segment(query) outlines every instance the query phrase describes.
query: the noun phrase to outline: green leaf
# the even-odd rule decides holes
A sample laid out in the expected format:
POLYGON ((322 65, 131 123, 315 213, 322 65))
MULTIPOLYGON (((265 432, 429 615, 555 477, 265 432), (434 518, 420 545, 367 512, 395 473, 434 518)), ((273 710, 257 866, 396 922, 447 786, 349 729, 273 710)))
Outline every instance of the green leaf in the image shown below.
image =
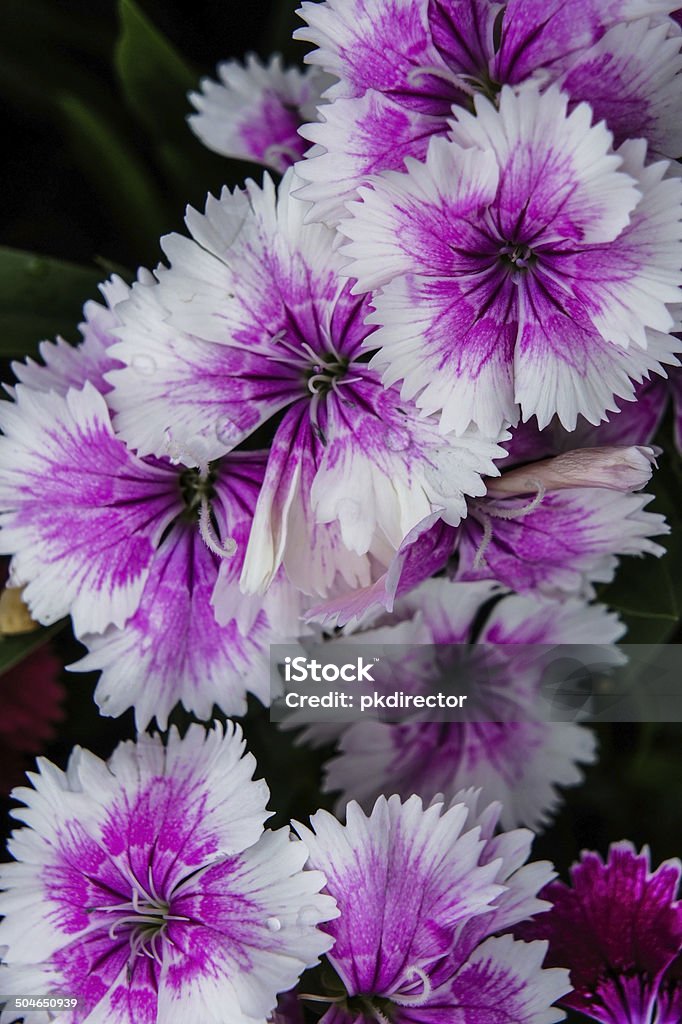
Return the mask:
POLYGON ((66 619, 46 628, 42 628, 30 633, 13 636, 0 636, 0 674, 5 673, 20 663, 32 653, 63 629, 66 624, 66 619))
POLYGON ((622 560, 615 580, 600 592, 600 600, 611 607, 632 617, 662 620, 675 624, 681 616, 670 572, 670 553, 665 553, 660 559, 649 555, 642 557, 629 557, 622 560))
POLYGON ((144 165, 132 149, 129 141, 115 125, 81 98, 71 94, 63 94, 58 101, 76 156, 102 201, 102 208, 140 253, 140 263, 148 256, 153 259, 158 255, 158 238, 168 230, 170 215, 160 194, 160 190, 144 165))
POLYGON ((154 136, 168 140, 184 136, 186 129, 184 121, 189 109, 187 93, 197 85, 197 75, 187 65, 172 45, 154 26, 133 0, 119 0, 119 13, 121 24, 121 33, 115 51, 115 65, 125 98, 131 109, 154 136))
POLYGON ((130 110, 147 132, 159 168, 174 189, 183 208, 186 204, 202 205, 208 191, 218 191, 223 184, 239 184, 244 178, 244 164, 227 160, 208 151, 194 136, 187 123, 187 117, 193 111, 187 93, 198 88, 199 73, 189 66, 175 48, 151 22, 134 0, 118 0, 121 32, 115 51, 115 66, 123 94, 130 110))
POLYGON ((34 352, 39 341, 61 333, 73 337, 77 324, 82 318, 82 307, 85 300, 98 296, 97 285, 102 279, 101 271, 23 251, 0 247, 0 356, 7 358, 18 358, 34 352))

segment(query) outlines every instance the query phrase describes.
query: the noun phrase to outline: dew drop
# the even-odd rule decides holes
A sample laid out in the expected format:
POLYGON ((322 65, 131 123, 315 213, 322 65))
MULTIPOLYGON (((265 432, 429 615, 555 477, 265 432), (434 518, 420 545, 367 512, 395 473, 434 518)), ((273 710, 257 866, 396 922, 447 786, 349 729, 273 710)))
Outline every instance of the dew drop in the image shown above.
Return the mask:
POLYGON ((153 374, 157 368, 157 365, 155 361, 151 356, 144 354, 136 354, 131 361, 131 366, 141 374, 147 376, 153 374))
POLYGON ((317 908, 310 905, 301 908, 297 914, 296 923, 301 926, 311 926, 317 924, 320 916, 317 908))
POLYGON ((272 932, 276 932, 280 931, 282 927, 282 923, 277 917, 271 917, 266 920, 266 926, 268 930, 272 932))
POLYGON ((387 448, 392 451, 397 452, 405 451, 410 445, 410 436, 408 432, 399 428, 388 428, 385 434, 385 443, 387 448))

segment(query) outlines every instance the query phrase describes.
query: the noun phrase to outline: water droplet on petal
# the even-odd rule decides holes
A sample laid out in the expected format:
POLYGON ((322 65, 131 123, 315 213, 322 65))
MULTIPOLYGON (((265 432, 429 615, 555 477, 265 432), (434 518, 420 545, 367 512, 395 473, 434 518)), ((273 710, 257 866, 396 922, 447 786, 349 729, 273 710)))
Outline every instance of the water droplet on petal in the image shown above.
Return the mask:
POLYGON ((296 923, 301 926, 312 926, 317 924, 320 918, 320 914, 318 910, 315 906, 309 905, 301 908, 297 914, 296 923))
POLYGON ((410 446, 410 436, 408 432, 400 428, 388 428, 385 434, 385 444, 388 449, 395 452, 399 452, 407 450, 410 446))
POLYGON ((270 932, 276 932, 280 931, 282 927, 282 923, 277 917, 271 917, 266 920, 266 926, 270 932))
POLYGON ((142 354, 136 354, 131 361, 131 367, 143 375, 148 376, 154 373, 157 368, 157 365, 155 361, 150 355, 142 354))

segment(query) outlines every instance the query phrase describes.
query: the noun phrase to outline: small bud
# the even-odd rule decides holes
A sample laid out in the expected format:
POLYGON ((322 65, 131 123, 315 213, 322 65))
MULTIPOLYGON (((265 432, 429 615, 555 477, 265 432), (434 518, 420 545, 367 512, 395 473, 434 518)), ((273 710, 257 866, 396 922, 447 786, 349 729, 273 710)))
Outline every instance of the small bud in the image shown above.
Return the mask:
POLYGON ((660 449, 652 446, 608 446, 573 450, 542 461, 503 473, 501 477, 488 480, 487 494, 492 497, 531 494, 538 491, 547 492, 578 487, 597 487, 626 493, 639 490, 649 482, 660 449))

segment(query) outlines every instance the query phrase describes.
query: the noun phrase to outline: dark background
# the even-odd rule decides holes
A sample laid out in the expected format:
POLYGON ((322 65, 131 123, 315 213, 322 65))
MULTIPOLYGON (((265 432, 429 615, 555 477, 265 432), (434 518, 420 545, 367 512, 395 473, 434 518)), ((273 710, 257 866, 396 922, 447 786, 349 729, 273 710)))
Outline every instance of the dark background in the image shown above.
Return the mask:
MULTIPOLYGON (((141 112, 122 83, 118 52, 121 35, 120 9, 115 0, 4 0, 0 8, 0 93, 4 115, 0 244, 90 266, 95 283, 116 266, 129 275, 140 265, 154 265, 159 258, 158 235, 181 228, 185 204, 201 205, 207 191, 260 174, 260 169, 208 154, 193 137, 182 120, 192 110, 184 94, 203 74, 213 74, 217 61, 255 51, 266 57, 275 48, 294 60, 302 58, 306 46, 290 41, 296 3, 259 0, 140 1, 139 8, 185 61, 181 71, 171 60, 173 74, 153 73, 154 63, 136 55, 132 65, 146 74, 147 107, 141 112), (164 138, 173 138, 173 158, 162 155, 164 138)), ((609 842, 625 838, 651 846, 653 863, 682 853, 682 725, 600 725, 601 761, 588 770, 584 786, 569 791, 556 825, 537 840, 536 855, 554 860, 562 873, 585 846, 605 853, 609 842)), ((675 518, 670 554, 658 565, 653 559, 625 566, 616 584, 606 589, 609 601, 627 613, 632 640, 668 639, 679 635, 681 561, 676 523, 682 504, 682 475, 666 423, 661 441, 666 450, 656 507, 675 518)), ((321 758, 297 747, 268 724, 267 711, 254 707, 246 727, 248 739, 273 790, 274 824, 304 817, 323 803, 318 792, 321 758)), ((65 675, 65 718, 47 755, 62 765, 76 742, 106 757, 119 739, 134 735, 131 713, 118 720, 100 718, 92 699, 95 677, 65 675)), ((77 341, 78 310, 84 299, 97 296, 93 291, 71 296, 70 331, 56 315, 49 337, 61 330, 77 341)), ((64 665, 83 653, 66 628, 49 642, 64 665)), ((8 357, 34 351, 33 341, 18 352, 6 330, 0 346, 4 358, 3 380, 11 379, 8 357)), ((3 823, 10 803, 3 801, 3 823)))

